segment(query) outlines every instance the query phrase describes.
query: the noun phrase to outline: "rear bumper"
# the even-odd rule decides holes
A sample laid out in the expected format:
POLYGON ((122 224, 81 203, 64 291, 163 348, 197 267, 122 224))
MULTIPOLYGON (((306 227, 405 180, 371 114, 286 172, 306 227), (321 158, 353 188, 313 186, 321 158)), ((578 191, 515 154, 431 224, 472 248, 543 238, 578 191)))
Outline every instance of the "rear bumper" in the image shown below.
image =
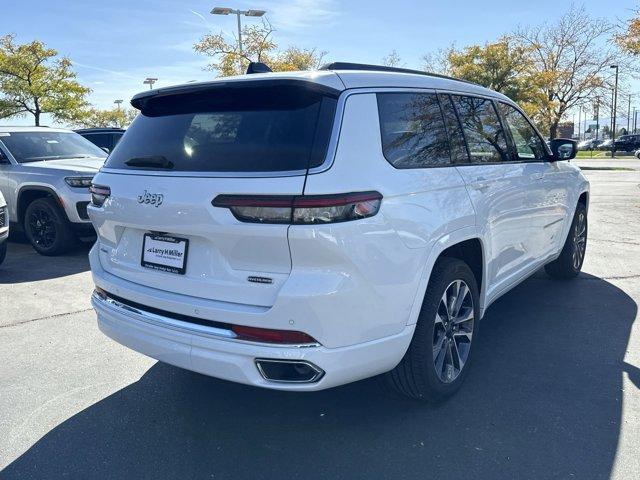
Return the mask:
POLYGON ((129 308, 94 294, 91 300, 97 314, 99 328, 105 334, 119 343, 148 356, 179 367, 222 379, 250 385, 281 390, 310 391, 320 390, 348 383, 389 371, 400 361, 412 338, 414 325, 407 326, 400 334, 373 341, 345 347, 329 349, 322 346, 281 346, 241 341, 230 338, 224 330, 187 323, 129 308), (300 360, 314 364, 326 372, 316 383, 283 383, 266 380, 260 373, 255 363, 256 358, 282 360, 300 360))

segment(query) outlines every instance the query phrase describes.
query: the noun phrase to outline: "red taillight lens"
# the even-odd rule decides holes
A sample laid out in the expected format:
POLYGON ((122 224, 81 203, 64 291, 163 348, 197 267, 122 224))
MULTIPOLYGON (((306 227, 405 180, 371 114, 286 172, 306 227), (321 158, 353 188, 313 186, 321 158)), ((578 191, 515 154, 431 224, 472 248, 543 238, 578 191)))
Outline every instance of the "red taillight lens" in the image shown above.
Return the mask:
POLYGON ((305 333, 297 331, 267 329, 243 326, 233 325, 231 330, 238 336, 237 338, 241 340, 279 344, 307 344, 318 343, 314 338, 305 333))
POLYGON ((91 205, 98 207, 104 206, 103 205, 106 200, 111 194, 110 187, 92 184, 90 187, 91 199, 91 205))
POLYGON ((260 223, 295 224, 319 224, 349 221, 373 216, 378 213, 382 198, 380 193, 373 191, 331 195, 287 196, 276 196, 258 195, 254 196, 236 195, 219 195, 212 202, 213 206, 225 208, 229 208, 237 219, 245 222, 260 223))

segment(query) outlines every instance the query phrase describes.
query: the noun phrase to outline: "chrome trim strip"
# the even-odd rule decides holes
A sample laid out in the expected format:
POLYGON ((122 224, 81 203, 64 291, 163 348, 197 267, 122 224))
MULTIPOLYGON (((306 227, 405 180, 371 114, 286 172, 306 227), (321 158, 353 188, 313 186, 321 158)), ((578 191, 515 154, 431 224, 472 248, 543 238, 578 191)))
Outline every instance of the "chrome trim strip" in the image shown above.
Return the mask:
POLYGON ((188 333, 194 333, 217 337, 230 338, 236 338, 237 336, 234 332, 216 327, 209 327, 181 321, 162 316, 127 305, 112 298, 107 296, 103 296, 93 291, 92 299, 104 306, 123 313, 135 315, 138 320, 161 327, 168 328, 188 333))
POLYGON ((304 360, 282 360, 278 359, 256 358, 254 361, 257 369, 263 378, 268 381, 276 383, 284 383, 288 384, 295 383, 314 383, 320 380, 325 374, 324 370, 312 363, 304 360), (309 380, 280 380, 269 378, 267 377, 262 368, 261 363, 274 363, 297 364, 302 364, 307 366, 317 373, 309 380))
POLYGON ((228 341, 261 347, 278 348, 293 348, 297 349, 302 348, 314 348, 322 346, 318 343, 296 344, 276 344, 250 341, 237 338, 236 332, 216 327, 212 327, 189 323, 159 315, 124 304, 110 297, 101 295, 94 291, 92 295, 92 301, 117 313, 132 316, 137 320, 163 328, 167 328, 184 333, 210 337, 220 340, 228 341))

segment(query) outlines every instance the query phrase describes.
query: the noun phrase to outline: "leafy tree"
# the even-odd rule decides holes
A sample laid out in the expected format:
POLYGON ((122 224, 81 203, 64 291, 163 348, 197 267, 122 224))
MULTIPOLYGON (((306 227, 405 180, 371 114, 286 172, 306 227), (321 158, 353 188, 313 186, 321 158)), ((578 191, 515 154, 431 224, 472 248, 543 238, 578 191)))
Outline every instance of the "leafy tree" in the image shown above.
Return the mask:
POLYGON ((634 12, 634 17, 629 20, 623 28, 622 32, 617 34, 614 38, 619 47, 626 53, 636 56, 640 56, 640 9, 634 12))
POLYGON ((514 39, 523 47, 529 51, 529 57, 532 62, 532 73, 539 82, 539 88, 547 100, 540 109, 540 117, 547 119, 549 136, 554 139, 557 135, 558 125, 567 112, 585 102, 586 98, 592 98, 606 86, 605 75, 608 75, 610 65, 616 62, 615 50, 606 44, 613 32, 613 26, 605 20, 590 17, 582 7, 573 6, 554 23, 531 28, 520 28, 515 32, 514 39))
POLYGON ((325 54, 314 49, 305 49, 297 47, 290 47, 283 51, 277 51, 278 46, 272 38, 274 30, 270 23, 264 19, 262 24, 244 26, 242 30, 242 54, 237 38, 228 39, 221 33, 204 35, 194 46, 195 51, 213 58, 207 69, 218 71, 220 76, 243 74, 250 62, 264 62, 274 71, 308 70, 319 67, 325 54))
POLYGON ((15 44, 15 35, 6 35, 0 38, 0 118, 9 118, 33 114, 35 126, 40 125, 41 114, 49 113, 55 121, 77 121, 86 111, 87 104, 86 97, 91 90, 78 83, 70 61, 67 57, 57 58, 57 51, 47 47, 41 42, 36 40, 25 44, 15 44))
POLYGON ((75 126, 83 128, 123 128, 128 126, 133 120, 137 114, 136 110, 129 108, 117 108, 102 110, 95 108, 90 108, 83 113, 76 121, 70 122, 75 126))
POLYGON ((540 90, 540 84, 534 72, 531 50, 519 44, 509 37, 505 36, 492 43, 487 43, 483 46, 475 45, 458 50, 453 47, 449 48, 444 54, 447 73, 457 78, 474 82, 504 94, 520 104, 535 120, 540 120, 539 113, 546 100, 540 90))

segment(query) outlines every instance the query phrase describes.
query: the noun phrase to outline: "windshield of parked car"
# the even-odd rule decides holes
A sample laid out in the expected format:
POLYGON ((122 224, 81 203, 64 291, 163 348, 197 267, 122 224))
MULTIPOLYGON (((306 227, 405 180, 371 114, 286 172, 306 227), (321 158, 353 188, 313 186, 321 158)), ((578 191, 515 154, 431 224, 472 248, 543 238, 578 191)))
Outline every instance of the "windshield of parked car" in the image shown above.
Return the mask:
POLYGON ((104 151, 81 136, 73 132, 63 132, 25 131, 23 132, 14 132, 0 133, 0 140, 18 163, 25 163, 46 160, 81 158, 94 158, 103 161, 106 156, 104 151))

